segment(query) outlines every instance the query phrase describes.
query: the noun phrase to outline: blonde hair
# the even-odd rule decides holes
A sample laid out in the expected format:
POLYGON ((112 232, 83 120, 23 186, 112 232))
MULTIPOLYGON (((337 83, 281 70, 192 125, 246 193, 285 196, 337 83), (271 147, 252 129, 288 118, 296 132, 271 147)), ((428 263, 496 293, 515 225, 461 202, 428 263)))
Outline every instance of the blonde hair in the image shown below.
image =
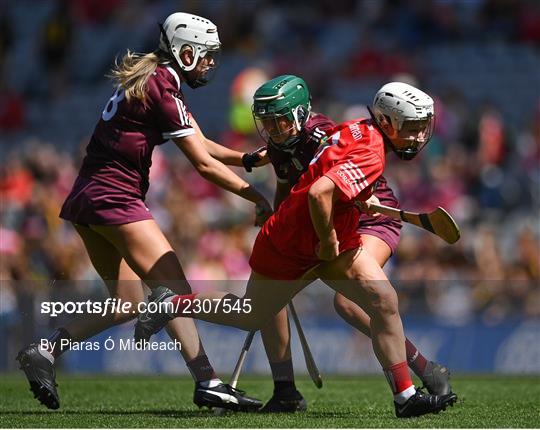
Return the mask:
POLYGON ((126 98, 129 102, 133 98, 145 103, 146 99, 147 81, 150 76, 154 73, 158 65, 170 62, 169 56, 162 51, 155 51, 151 53, 143 54, 138 54, 128 50, 119 64, 116 59, 114 66, 107 76, 115 83, 115 86, 120 86, 124 89, 126 98))

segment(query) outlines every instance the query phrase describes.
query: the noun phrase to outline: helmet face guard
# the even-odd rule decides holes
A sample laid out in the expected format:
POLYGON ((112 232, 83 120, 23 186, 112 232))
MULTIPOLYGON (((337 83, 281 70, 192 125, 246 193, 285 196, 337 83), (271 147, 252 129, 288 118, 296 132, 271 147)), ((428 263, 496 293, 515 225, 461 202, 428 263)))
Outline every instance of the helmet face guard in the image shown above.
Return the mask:
POLYGON ((392 82, 385 85, 376 93, 373 104, 373 117, 388 139, 388 144, 398 157, 404 160, 410 160, 416 156, 429 141, 432 136, 434 127, 434 106, 433 99, 426 93, 408 84, 400 82, 392 82), (391 134, 384 128, 384 123, 390 124, 394 130, 391 134))
POLYGON ((279 151, 293 151, 299 139, 299 135, 308 119, 311 111, 310 94, 307 85, 303 79, 293 75, 282 75, 266 82, 257 89, 254 95, 254 102, 252 106, 252 113, 258 131, 263 140, 279 151))
POLYGON ((406 119, 399 124, 392 124, 397 133, 397 139, 404 141, 410 142, 409 146, 399 148, 396 148, 392 142, 393 150, 399 158, 407 161, 412 159, 421 151, 431 138, 433 134, 435 119, 434 114, 425 119, 406 119))
POLYGON ((196 88, 204 86, 214 79, 215 76, 220 63, 220 58, 221 52, 218 46, 217 48, 209 49, 200 52, 197 62, 194 57, 194 64, 198 63, 206 60, 206 65, 204 65, 202 70, 197 72, 195 67, 191 72, 182 70, 182 73, 188 85, 192 88, 196 88))
POLYGON ((279 113, 274 113, 258 114, 255 103, 252 107, 252 111, 257 130, 262 139, 278 150, 285 151, 293 149, 299 139, 298 135, 307 120, 309 115, 304 106, 298 106, 292 109, 285 109, 279 113))

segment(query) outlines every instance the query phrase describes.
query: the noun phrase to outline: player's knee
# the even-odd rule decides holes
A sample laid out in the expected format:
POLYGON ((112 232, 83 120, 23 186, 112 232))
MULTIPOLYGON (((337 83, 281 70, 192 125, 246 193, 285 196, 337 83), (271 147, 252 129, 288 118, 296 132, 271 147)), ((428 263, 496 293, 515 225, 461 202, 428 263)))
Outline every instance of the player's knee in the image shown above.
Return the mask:
POLYGON ((386 318, 394 316, 399 313, 398 305, 398 301, 397 294, 393 288, 385 288, 376 292, 374 299, 372 302, 373 316, 375 318, 386 318))

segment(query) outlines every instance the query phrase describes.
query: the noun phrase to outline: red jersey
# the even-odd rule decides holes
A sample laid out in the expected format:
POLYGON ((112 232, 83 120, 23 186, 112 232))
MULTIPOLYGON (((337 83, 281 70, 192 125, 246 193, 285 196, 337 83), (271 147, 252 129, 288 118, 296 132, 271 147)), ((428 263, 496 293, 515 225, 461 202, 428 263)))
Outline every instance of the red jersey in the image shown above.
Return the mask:
POLYGON ((277 250, 285 255, 296 256, 302 258, 315 258, 315 247, 319 241, 313 226, 309 212, 308 193, 311 186, 322 176, 330 178, 341 192, 341 196, 334 206, 334 225, 341 245, 345 245, 357 227, 360 214, 355 207, 355 201, 366 201, 373 193, 377 181, 384 171, 385 161, 385 150, 382 136, 370 119, 360 119, 341 124, 330 131, 328 139, 311 160, 308 170, 301 176, 298 182, 292 189, 290 194, 280 206, 278 210, 263 226, 261 234, 267 237, 277 250))
POLYGON ((120 87, 110 99, 104 109, 87 148, 87 154, 83 162, 79 175, 107 185, 139 198, 144 199, 149 186, 148 176, 154 147, 172 138, 183 137, 194 133, 181 89, 179 75, 170 65, 160 65, 147 81, 146 104, 136 100, 125 101, 124 92, 120 87))

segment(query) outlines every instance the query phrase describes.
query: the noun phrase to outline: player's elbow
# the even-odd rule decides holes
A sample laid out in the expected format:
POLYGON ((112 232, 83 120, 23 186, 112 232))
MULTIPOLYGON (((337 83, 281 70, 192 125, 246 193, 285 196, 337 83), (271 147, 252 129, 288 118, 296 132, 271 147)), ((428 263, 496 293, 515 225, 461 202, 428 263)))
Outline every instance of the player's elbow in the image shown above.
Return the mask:
POLYGON ((210 165, 211 164, 204 161, 202 161, 194 164, 194 166, 197 171, 199 175, 205 179, 210 180, 213 176, 214 168, 210 165))
POLYGON ((332 187, 327 183, 332 181, 324 181, 318 180, 311 186, 308 192, 308 197, 311 202, 319 202, 326 199, 332 195, 332 187))

